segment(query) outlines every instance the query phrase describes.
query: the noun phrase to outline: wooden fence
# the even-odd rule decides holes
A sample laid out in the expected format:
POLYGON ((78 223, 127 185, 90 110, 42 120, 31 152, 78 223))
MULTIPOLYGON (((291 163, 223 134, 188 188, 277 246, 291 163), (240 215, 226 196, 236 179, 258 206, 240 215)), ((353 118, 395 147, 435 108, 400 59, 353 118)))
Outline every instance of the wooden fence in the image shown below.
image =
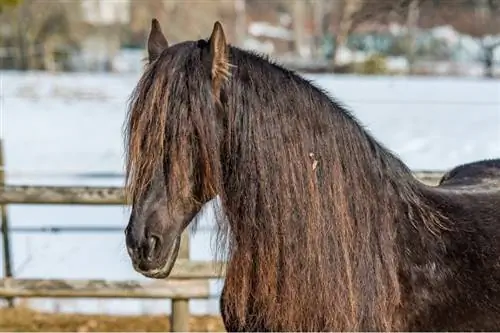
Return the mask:
MULTIPOLYGON (((14 204, 67 205, 75 204, 82 205, 125 205, 125 200, 122 188, 116 187, 71 187, 49 186, 9 186, 4 184, 3 169, 0 169, 0 210, 2 221, 2 229, 4 268, 4 278, 0 280, 0 297, 10 299, 17 297, 68 298, 131 298, 172 299, 171 324, 171 331, 188 331, 189 311, 188 303, 189 299, 202 299, 210 297, 208 280, 224 277, 224 264, 199 261, 193 261, 189 259, 189 238, 187 233, 183 234, 179 256, 169 280, 151 280, 152 282, 88 280, 26 279, 17 279, 13 277, 10 253, 9 225, 5 205, 14 204)), ((415 176, 425 183, 435 185, 440 178, 443 172, 416 172, 415 176)), ((0 168, 2 163, 0 150, 0 168)))
MULTIPOLYGON (((10 247, 10 227, 5 213, 2 218, 4 278, 0 280, 0 298, 6 298, 13 307, 13 299, 22 297, 37 298, 120 298, 153 299, 171 299, 172 303, 170 327, 173 332, 185 332, 189 330, 188 324, 190 315, 189 310, 189 299, 205 299, 210 297, 209 279, 224 278, 224 263, 197 261, 189 260, 189 235, 187 230, 182 236, 178 259, 168 280, 151 280, 151 282, 127 281, 83 280, 39 279, 18 279, 13 277, 10 247)), ((40 204, 121 205, 125 204, 121 188, 79 187, 10 186, 3 185, 0 190, 0 205, 3 213, 7 204, 40 204)))

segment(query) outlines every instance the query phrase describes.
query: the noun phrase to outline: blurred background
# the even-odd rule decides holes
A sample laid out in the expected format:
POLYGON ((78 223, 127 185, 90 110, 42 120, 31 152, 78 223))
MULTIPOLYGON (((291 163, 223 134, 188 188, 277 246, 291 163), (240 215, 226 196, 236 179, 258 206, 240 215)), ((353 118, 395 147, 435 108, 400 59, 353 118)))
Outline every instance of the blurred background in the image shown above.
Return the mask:
MULTIPOLYGON (((158 18, 170 43, 209 37, 215 20, 221 20, 230 44, 264 53, 314 81, 350 108, 372 134, 397 154, 414 170, 444 171, 456 165, 479 159, 500 157, 500 0, 97 0, 0 0, 0 134, 4 165, 0 182, 9 185, 119 187, 123 185, 123 127, 128 99, 143 69, 145 53, 144 47, 152 17, 158 18)), ((145 282, 145 278, 133 271, 124 246, 123 230, 128 218, 128 206, 12 204, 2 208, 3 249, 8 245, 10 255, 2 255, 3 276, 19 279, 103 279, 109 281, 135 280, 145 282)), ((170 300, 75 298, 18 298, 1 300, 0 331, 133 331, 168 330, 172 305, 170 300)), ((211 279, 209 298, 189 301, 190 329, 198 331, 222 330, 218 313, 218 296, 222 285, 221 280, 211 279)), ((204 262, 212 259, 212 212, 209 207, 203 214, 199 230, 189 238, 190 259, 204 262)), ((0 296, 5 296, 6 279, 0 286, 0 296)))
POLYGON ((301 1, 287 0, 178 0, 1 0, 0 53, 0 69, 60 71, 140 72, 144 43, 151 17, 157 17, 164 25, 172 42, 197 38, 205 38, 215 20, 221 20, 226 28, 229 40, 235 45, 264 52, 297 69, 319 72, 330 71, 366 74, 397 74, 498 76, 500 16, 499 0, 305 0, 301 1))

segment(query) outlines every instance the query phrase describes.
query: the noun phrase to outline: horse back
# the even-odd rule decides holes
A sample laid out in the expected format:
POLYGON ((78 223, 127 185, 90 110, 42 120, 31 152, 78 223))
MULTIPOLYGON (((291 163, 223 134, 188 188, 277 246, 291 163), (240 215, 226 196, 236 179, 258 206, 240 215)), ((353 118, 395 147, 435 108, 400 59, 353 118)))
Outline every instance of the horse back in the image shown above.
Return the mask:
POLYGON ((477 189, 496 188, 500 189, 500 159, 487 159, 459 165, 452 169, 443 175, 438 184, 439 187, 445 188, 468 187, 472 187, 477 189))

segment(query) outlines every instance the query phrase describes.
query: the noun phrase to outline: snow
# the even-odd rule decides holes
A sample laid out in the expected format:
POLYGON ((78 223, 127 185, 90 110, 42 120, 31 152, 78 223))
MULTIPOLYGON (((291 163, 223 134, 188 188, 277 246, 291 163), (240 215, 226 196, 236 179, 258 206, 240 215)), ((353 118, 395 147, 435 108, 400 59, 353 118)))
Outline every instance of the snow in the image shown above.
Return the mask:
POLYGON ((266 41, 259 41, 258 39, 254 38, 246 38, 243 43, 243 48, 247 50, 257 50, 262 53, 269 54, 273 54, 275 51, 274 43, 268 40, 266 41))
POLYGON ((458 42, 461 36, 460 35, 453 27, 449 25, 444 25, 446 26, 442 26, 436 27, 430 30, 430 33, 434 38, 443 40, 450 44, 453 44, 458 42))
POLYGON ((264 37, 277 38, 287 40, 293 40, 293 34, 290 30, 283 27, 273 25, 267 22, 256 21, 249 24, 248 31, 249 34, 256 37, 264 37))
MULTIPOLYGON (((7 170, 7 182, 11 184, 96 185, 122 185, 122 178, 77 178, 71 173, 82 172, 122 173, 123 169, 123 142, 122 131, 128 98, 140 74, 61 74, 0 72, 1 135, 4 140, 7 170)), ((471 78, 426 78, 307 75, 337 99, 349 107, 372 134, 390 149, 394 151, 413 169, 447 169, 464 162, 500 156, 500 81, 471 78)), ((24 278, 89 278, 119 280, 126 279, 145 279, 133 270, 124 247, 123 233, 75 233, 51 234, 15 233, 12 238, 13 244, 15 275, 24 278)), ((58 206, 11 205, 8 210, 11 225, 18 226, 81 225, 99 225, 125 227, 129 211, 122 207, 58 206)), ((64 311, 119 313, 169 313, 170 301, 120 300, 94 300, 76 299, 66 301, 42 300, 32 301, 33 306, 48 310, 58 308, 64 311)), ((204 227, 192 236, 191 251, 194 260, 212 260, 211 208, 200 224, 204 227)), ((191 301, 191 310, 195 313, 218 313, 218 302, 216 298, 209 300, 191 301)), ((222 286, 220 282, 212 281, 212 294, 217 296, 222 286)))

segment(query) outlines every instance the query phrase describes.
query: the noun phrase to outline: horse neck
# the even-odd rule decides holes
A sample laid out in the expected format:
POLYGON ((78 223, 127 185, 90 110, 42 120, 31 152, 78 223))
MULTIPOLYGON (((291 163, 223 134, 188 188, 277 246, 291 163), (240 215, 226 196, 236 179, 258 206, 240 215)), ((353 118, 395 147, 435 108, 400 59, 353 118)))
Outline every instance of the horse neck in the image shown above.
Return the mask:
POLYGON ((278 323, 273 329, 308 330, 355 330, 371 328, 390 329, 400 292, 397 274, 398 259, 395 234, 401 225, 409 226, 408 215, 417 215, 418 220, 430 212, 420 206, 422 198, 418 191, 418 185, 404 163, 369 136, 349 115, 321 95, 309 90, 310 94, 323 101, 292 111, 295 100, 289 101, 291 106, 270 118, 264 107, 250 115, 240 112, 235 116, 231 148, 223 157, 224 193, 221 197, 231 230, 231 249, 226 280, 227 306, 241 322, 245 322, 249 307, 259 309, 253 317, 265 323, 278 323), (316 170, 313 165, 315 156, 310 160, 303 158, 311 152, 317 154, 319 161, 316 170), (308 117, 304 122, 293 121, 285 117, 308 117), (314 134, 316 129, 320 129, 322 134, 314 134), (319 305, 324 311, 314 311, 319 305))

